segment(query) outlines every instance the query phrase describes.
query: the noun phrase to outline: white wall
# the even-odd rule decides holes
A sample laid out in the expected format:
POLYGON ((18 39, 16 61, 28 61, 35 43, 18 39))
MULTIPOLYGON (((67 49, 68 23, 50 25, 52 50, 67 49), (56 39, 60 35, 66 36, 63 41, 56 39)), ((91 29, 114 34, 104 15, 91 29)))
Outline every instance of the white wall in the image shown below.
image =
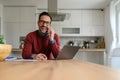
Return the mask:
POLYGON ((110 7, 108 5, 105 9, 105 40, 106 46, 106 50, 109 55, 110 52, 112 43, 113 37, 112 31, 110 25, 111 27, 110 22, 110 9, 109 11, 110 7))
POLYGON ((0 4, 0 34, 3 34, 3 5, 0 4))

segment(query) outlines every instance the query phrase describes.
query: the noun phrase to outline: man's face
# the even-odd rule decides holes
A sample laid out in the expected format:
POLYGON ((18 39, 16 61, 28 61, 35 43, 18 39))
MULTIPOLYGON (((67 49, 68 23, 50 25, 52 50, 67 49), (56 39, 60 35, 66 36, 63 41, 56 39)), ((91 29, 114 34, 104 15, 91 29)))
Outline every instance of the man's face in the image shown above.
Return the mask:
POLYGON ((49 16, 44 15, 42 16, 41 17, 38 23, 39 29, 43 34, 47 32, 50 26, 51 20, 49 16))

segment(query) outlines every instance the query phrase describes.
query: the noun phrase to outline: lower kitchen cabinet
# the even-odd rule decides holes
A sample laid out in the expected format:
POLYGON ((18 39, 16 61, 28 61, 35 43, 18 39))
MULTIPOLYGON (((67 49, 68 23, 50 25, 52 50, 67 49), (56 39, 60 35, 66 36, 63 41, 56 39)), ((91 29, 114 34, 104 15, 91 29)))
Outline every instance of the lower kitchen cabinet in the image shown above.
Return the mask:
POLYGON ((77 53, 74 58, 75 60, 79 60, 91 62, 103 65, 106 65, 106 56, 105 49, 83 49, 85 50, 80 49, 77 53))
POLYGON ((22 49, 18 48, 13 48, 11 53, 10 56, 18 58, 22 58, 22 49))

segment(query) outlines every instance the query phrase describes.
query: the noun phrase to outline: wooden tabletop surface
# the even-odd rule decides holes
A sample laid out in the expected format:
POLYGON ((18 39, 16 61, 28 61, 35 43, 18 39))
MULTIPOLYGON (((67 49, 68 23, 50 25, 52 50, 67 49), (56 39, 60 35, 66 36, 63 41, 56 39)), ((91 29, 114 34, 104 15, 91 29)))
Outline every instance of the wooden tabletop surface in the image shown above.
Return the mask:
POLYGON ((0 80, 120 80, 120 71, 104 66, 92 63, 79 61, 73 60, 49 60, 45 62, 35 61, 4 61, 0 62, 0 80))

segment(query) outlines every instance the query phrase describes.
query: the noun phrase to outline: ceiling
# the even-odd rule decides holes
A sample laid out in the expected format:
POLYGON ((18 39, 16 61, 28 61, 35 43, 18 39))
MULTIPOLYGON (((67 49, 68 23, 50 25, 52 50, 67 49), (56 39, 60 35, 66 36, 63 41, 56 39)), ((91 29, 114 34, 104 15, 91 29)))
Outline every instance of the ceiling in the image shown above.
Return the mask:
MULTIPOLYGON (((72 9, 70 8, 75 9, 101 9, 102 7, 102 9, 106 7, 108 4, 110 0, 58 0, 58 8, 61 8, 72 9)), ((0 0, 0 4, 2 4, 6 6, 18 6, 16 5, 21 6, 37 6, 41 8, 47 8, 48 6, 47 7, 48 0, 0 0)))

